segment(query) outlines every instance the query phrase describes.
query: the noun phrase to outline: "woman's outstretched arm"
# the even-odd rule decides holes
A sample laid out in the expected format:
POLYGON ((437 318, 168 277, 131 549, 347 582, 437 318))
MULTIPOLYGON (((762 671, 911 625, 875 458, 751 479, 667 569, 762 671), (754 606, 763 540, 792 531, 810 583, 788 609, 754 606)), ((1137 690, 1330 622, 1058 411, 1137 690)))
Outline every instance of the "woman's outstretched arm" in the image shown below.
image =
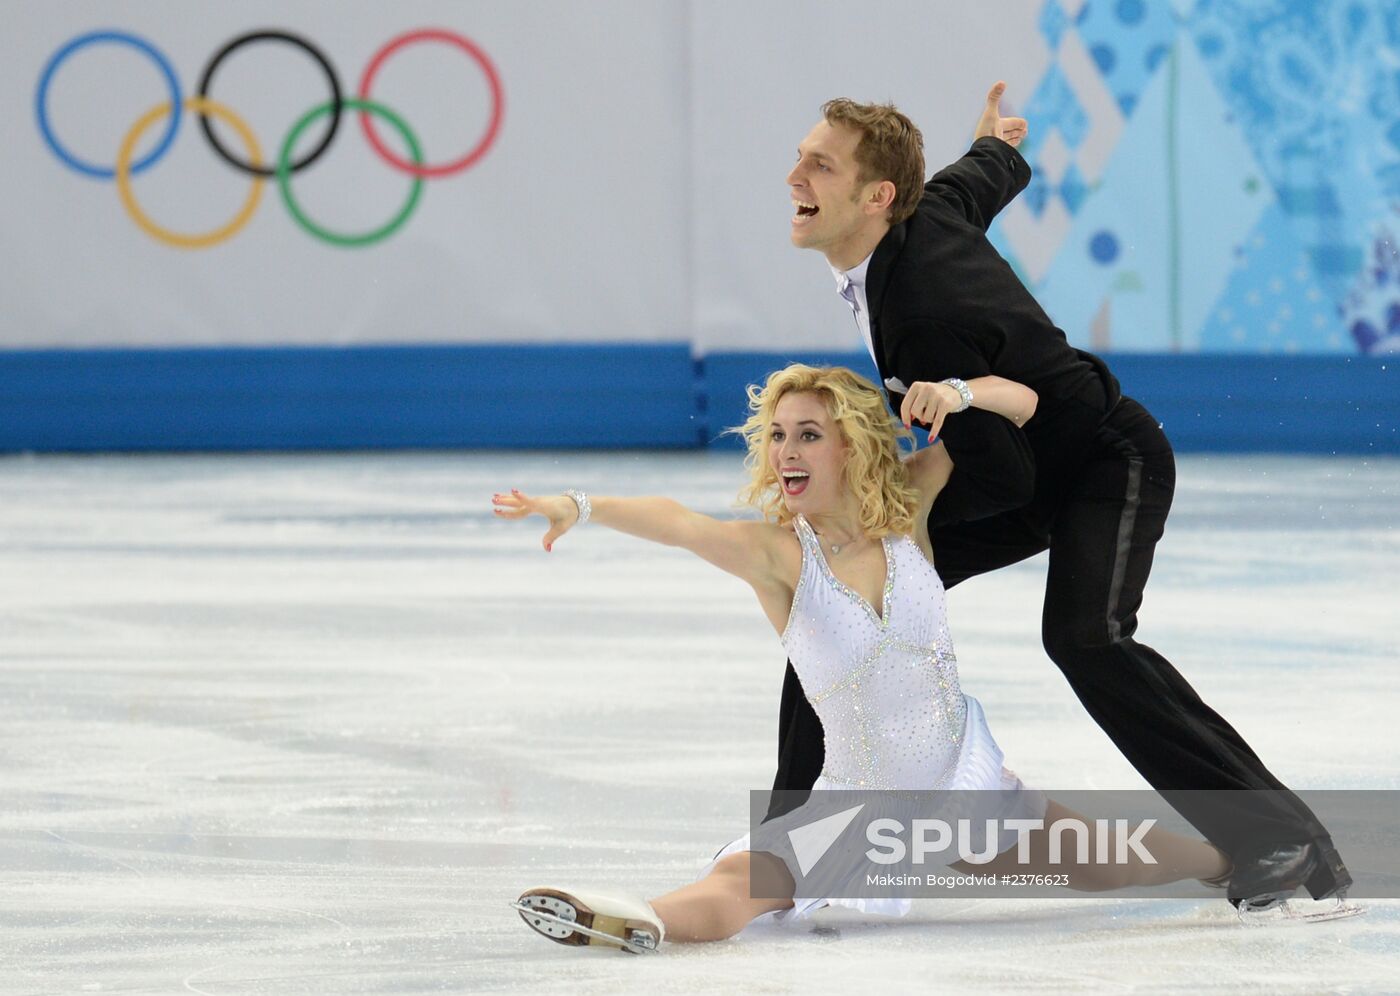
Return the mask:
MULTIPOLYGON (((590 496, 591 512, 589 521, 654 542, 685 548, 721 569, 756 586, 770 584, 778 574, 777 527, 765 522, 741 520, 723 521, 698 513, 671 499, 660 497, 626 497, 590 496)), ((493 495, 494 512, 498 517, 516 519, 538 514, 550 522, 541 544, 550 552, 554 542, 578 522, 579 506, 571 496, 532 497, 512 488, 510 493, 493 495)))

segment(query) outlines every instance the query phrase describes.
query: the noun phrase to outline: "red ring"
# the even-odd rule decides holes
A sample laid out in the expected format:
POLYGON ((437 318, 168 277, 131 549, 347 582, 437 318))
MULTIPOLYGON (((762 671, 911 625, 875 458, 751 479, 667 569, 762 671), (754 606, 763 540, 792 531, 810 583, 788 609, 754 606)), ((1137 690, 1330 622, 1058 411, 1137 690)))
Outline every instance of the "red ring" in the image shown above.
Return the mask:
POLYGON ((377 153, 396 168, 419 177, 441 177, 465 170, 485 156, 498 134, 503 112, 503 94, 501 82, 494 65, 484 51, 467 37, 441 29, 419 29, 396 37, 379 50, 367 65, 359 84, 359 100, 370 100, 369 91, 373 78, 385 60, 400 48, 419 41, 440 41, 455 45, 475 61, 485 75, 491 91, 492 111, 485 134, 467 154, 457 160, 441 165, 416 165, 400 158, 384 144, 376 133, 371 116, 361 110, 360 122, 366 138, 377 153))

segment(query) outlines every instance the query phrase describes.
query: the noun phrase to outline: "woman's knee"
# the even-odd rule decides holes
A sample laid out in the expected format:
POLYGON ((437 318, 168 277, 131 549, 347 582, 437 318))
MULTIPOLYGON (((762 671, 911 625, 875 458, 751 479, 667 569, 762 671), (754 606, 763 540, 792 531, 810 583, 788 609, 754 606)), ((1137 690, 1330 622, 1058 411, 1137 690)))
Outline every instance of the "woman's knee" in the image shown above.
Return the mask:
POLYGON ((752 852, 744 851, 731 854, 719 859, 706 877, 740 879, 747 880, 750 874, 751 863, 750 858, 752 852))
POLYGON ((795 889, 795 883, 791 873, 783 862, 774 855, 764 852, 743 851, 728 855, 716 862, 705 878, 725 886, 727 890, 754 900, 769 899, 790 901, 795 889))

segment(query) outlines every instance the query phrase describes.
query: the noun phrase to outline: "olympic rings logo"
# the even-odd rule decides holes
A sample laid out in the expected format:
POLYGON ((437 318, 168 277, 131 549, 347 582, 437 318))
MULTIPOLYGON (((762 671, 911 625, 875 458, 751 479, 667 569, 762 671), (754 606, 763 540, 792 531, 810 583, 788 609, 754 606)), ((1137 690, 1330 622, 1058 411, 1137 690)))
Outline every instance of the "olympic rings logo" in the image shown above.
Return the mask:
POLYGON ((153 44, 134 34, 115 30, 93 31, 73 38, 51 55, 40 76, 35 95, 35 110, 41 137, 61 163, 79 173, 96 179, 114 179, 122 204, 135 224, 154 239, 177 248, 207 248, 229 239, 249 222, 260 202, 265 179, 275 179, 288 212, 301 228, 320 240, 343 247, 365 247, 389 237, 407 221, 418 204, 424 180, 461 173, 482 160, 497 139, 503 114, 503 90, 497 70, 485 52, 470 38, 442 29, 417 29, 394 37, 373 55, 361 75, 356 98, 344 98, 336 73, 326 56, 304 37, 280 30, 257 30, 241 35, 224 45, 204 67, 196 94, 184 99, 173 65, 153 44), (67 151, 52 129, 47 102, 53 78, 64 62, 85 47, 112 43, 135 49, 155 62, 168 88, 171 100, 151 108, 130 127, 120 144, 114 168, 90 163, 67 151), (485 75, 491 102, 488 122, 480 138, 459 158, 438 164, 425 164, 418 138, 395 111, 371 98, 371 87, 384 62, 402 49, 420 42, 442 42, 456 47, 467 55, 485 75), (376 154, 393 168, 412 177, 410 193, 395 215, 382 226, 364 233, 338 233, 311 219, 293 196, 291 177, 314 163, 326 152, 339 129, 342 112, 347 109, 358 112, 361 131, 376 154), (251 189, 233 219, 211 231, 191 234, 171 231, 151 219, 135 198, 130 179, 152 167, 172 148, 185 110, 198 116, 204 136, 218 157, 235 170, 251 177, 251 189), (251 128, 235 111, 208 96, 217 70, 235 51, 258 42, 279 42, 299 49, 315 61, 327 79, 331 99, 311 108, 292 125, 270 166, 251 128), (409 152, 407 160, 390 149, 376 130, 373 118, 383 119, 402 139, 409 152), (322 118, 328 119, 318 144, 293 161, 293 152, 303 134, 322 118), (243 147, 242 157, 225 147, 212 128, 211 117, 230 125, 243 147), (139 139, 162 119, 167 123, 154 149, 133 162, 139 139))

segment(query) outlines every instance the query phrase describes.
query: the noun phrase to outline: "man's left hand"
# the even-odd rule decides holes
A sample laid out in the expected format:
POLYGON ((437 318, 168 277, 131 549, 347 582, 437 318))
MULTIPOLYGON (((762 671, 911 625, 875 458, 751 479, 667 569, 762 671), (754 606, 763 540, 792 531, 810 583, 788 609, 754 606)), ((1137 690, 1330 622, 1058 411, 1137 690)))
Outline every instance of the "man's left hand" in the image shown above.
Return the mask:
POLYGON ((989 91, 986 105, 974 131, 974 141, 979 138, 989 136, 999 138, 1015 148, 1025 137, 1029 126, 1024 118, 1001 116, 999 104, 1006 87, 1005 81, 997 81, 989 91))

